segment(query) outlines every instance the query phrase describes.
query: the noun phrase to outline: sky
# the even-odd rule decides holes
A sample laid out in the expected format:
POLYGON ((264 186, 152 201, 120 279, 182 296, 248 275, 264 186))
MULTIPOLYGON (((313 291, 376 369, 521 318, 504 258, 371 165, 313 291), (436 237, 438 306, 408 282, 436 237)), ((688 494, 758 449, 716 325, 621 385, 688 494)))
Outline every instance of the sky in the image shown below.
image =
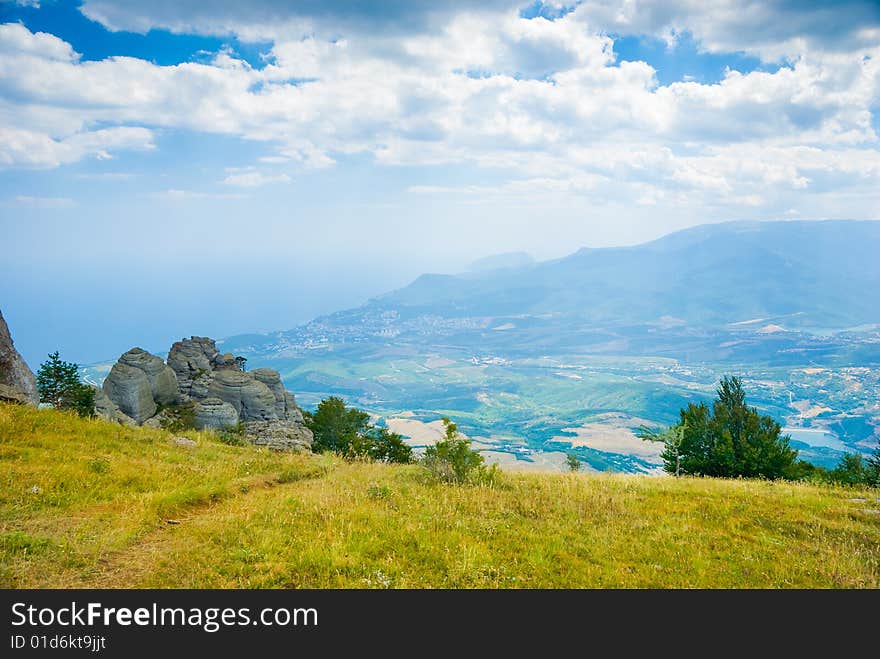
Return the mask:
POLYGON ((282 1, 0 0, 0 306, 20 350, 33 369, 56 348, 67 360, 87 363, 114 358, 134 344, 157 352, 189 334, 216 336, 284 329, 404 285, 423 272, 457 272, 486 255, 522 250, 539 259, 560 257, 581 248, 640 243, 697 224, 743 219, 878 219, 880 210, 880 3, 871 1, 615 0, 552 2, 493 0, 282 1))

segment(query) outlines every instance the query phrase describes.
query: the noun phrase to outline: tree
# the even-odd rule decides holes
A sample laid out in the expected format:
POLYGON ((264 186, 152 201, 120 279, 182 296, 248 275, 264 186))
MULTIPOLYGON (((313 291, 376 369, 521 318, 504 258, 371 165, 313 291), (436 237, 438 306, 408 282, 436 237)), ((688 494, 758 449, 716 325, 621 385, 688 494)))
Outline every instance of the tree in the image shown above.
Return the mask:
POLYGON ((36 375, 37 387, 41 402, 50 404, 57 409, 70 410, 77 412, 80 416, 89 417, 94 415, 94 401, 95 393, 94 389, 80 381, 78 365, 60 360, 59 351, 48 355, 48 360, 41 364, 36 375))
POLYGON ((581 466, 581 460, 577 455, 573 453, 569 453, 566 457, 566 463, 570 471, 574 472, 580 470, 581 466))
POLYGON ((642 426, 634 433, 643 440, 661 442, 664 444, 664 449, 661 455, 665 465, 674 465, 674 469, 666 469, 676 476, 680 476, 681 454, 681 446, 684 435, 684 423, 678 425, 669 427, 661 431, 642 426))
POLYGON ((870 466, 868 461, 863 458, 860 454, 854 453, 845 453, 840 460, 834 469, 829 472, 829 478, 832 482, 845 485, 865 485, 870 484, 871 479, 870 466))
POLYGON ((870 484, 875 487, 880 487, 880 443, 878 446, 869 458, 867 458, 867 467, 869 483, 870 484))
POLYGON ((412 448, 405 443, 400 435, 385 428, 379 428, 369 423, 370 418, 369 414, 353 407, 347 407, 341 398, 331 396, 321 401, 314 413, 304 412, 305 424, 312 430, 314 437, 312 448, 317 452, 329 451, 338 453, 349 459, 365 458, 386 462, 408 463, 412 461, 412 448))
POLYGON ((470 448, 470 440, 460 434, 455 423, 443 416, 442 420, 445 430, 445 438, 426 448, 422 463, 432 475, 444 482, 462 484, 468 483, 477 484, 493 484, 497 479, 498 473, 496 464, 487 469, 482 455, 470 448))
POLYGON ((312 447, 316 452, 333 451, 345 454, 353 444, 357 444, 359 435, 366 430, 369 423, 369 414, 353 408, 347 408, 344 401, 340 397, 332 396, 321 401, 313 414, 308 413, 304 415, 307 426, 312 430, 314 437, 312 447))
POLYGON ((369 456, 373 459, 379 461, 393 463, 408 463, 412 462, 412 448, 404 442, 402 436, 396 433, 390 431, 384 427, 378 428, 373 426, 370 431, 371 446, 369 448, 369 456))
POLYGON ((781 426, 769 416, 760 415, 755 408, 747 406, 741 381, 736 377, 724 376, 716 390, 716 397, 711 408, 704 403, 692 404, 680 411, 680 422, 656 435, 663 438, 665 446, 663 453, 664 469, 670 473, 726 477, 762 477, 772 479, 785 477, 791 470, 797 457, 797 451, 789 447, 789 436, 781 436, 781 426))

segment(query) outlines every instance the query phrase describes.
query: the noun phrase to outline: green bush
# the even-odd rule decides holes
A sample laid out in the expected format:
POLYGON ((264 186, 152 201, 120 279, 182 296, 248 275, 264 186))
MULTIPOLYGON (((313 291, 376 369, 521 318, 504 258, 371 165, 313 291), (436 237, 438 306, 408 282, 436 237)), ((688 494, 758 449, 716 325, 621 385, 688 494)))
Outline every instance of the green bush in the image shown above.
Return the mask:
POLYGON ((470 447, 470 440, 464 437, 458 432, 456 424, 446 417, 442 419, 445 429, 445 438, 426 449, 422 464, 432 476, 443 482, 461 484, 493 485, 497 483, 500 475, 496 465, 487 468, 481 455, 470 447))
POLYGON ((304 412, 305 425, 313 432, 314 438, 312 446, 314 452, 333 451, 350 460, 365 459, 393 463, 412 463, 412 448, 405 443, 400 435, 382 427, 377 427, 369 423, 369 414, 352 407, 347 407, 341 398, 331 396, 321 401, 314 413, 304 412))
POLYGON ((57 409, 74 411, 82 417, 91 417, 95 415, 94 405, 95 391, 92 387, 81 382, 79 377, 78 364, 67 362, 60 359, 58 350, 48 356, 48 360, 41 364, 36 375, 36 381, 40 402, 50 404, 57 409))
POLYGON ((218 440, 223 443, 234 446, 245 446, 249 445, 245 432, 245 424, 241 420, 237 424, 224 428, 217 433, 218 440))
POLYGON ((665 470, 670 473, 723 477, 756 477, 774 479, 786 477, 792 471, 798 452, 789 446, 789 437, 781 435, 781 426, 771 417, 759 414, 755 407, 748 407, 745 402, 745 393, 739 378, 725 376, 716 390, 717 396, 711 407, 703 403, 696 405, 692 403, 680 411, 680 423, 659 432, 641 428, 637 434, 644 439, 664 442, 664 450, 661 455, 665 470))
POLYGON ((160 424, 162 428, 172 432, 181 432, 195 428, 195 406, 191 403, 165 406, 161 409, 162 417, 160 424))

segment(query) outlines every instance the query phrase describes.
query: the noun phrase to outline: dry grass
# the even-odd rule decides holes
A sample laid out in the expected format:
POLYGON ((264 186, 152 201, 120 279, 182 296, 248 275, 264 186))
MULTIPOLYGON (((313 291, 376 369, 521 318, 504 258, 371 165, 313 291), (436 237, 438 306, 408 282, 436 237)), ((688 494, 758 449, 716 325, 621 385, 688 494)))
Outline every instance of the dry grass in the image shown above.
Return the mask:
POLYGON ((880 583, 880 492, 798 484, 586 474, 506 474, 496 488, 448 486, 430 482, 419 467, 348 463, 324 456, 304 456, 222 445, 208 433, 187 433, 199 442, 196 448, 177 447, 166 432, 123 427, 52 412, 0 405, 0 585, 8 587, 157 587, 316 588, 411 587, 492 588, 543 587, 876 588, 880 583))

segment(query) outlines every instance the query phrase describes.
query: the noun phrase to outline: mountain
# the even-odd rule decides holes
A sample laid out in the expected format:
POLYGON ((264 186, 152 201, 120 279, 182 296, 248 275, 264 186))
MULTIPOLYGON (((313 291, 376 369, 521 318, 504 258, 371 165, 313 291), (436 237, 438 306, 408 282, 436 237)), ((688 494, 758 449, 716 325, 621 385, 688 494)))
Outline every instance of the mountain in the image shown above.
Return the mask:
POLYGON ((614 325, 659 322, 664 316, 707 327, 768 317, 788 316, 788 326, 835 328, 880 322, 880 305, 875 294, 880 288, 880 222, 836 221, 814 222, 791 221, 787 222, 739 222, 695 227, 638 246, 596 249, 584 248, 563 259, 452 275, 425 274, 405 288, 376 299, 369 305, 395 309, 406 316, 430 313, 447 317, 564 314, 585 322, 614 325))
POLYGON ((528 253, 522 252, 511 252, 487 256, 472 262, 468 267, 468 271, 473 272, 485 272, 494 270, 519 267, 532 265, 535 261, 528 253))
POLYGON ((433 441, 439 417, 450 416, 494 462, 565 467, 558 457, 573 452, 595 469, 649 472, 657 468, 657 455, 632 433, 641 424, 671 424, 688 402, 710 401, 719 378, 729 373, 743 378, 749 402, 784 425, 802 458, 833 467, 843 451, 872 452, 880 438, 880 409, 875 402, 880 380, 880 221, 785 222, 705 224, 640 245, 601 249, 583 248, 564 258, 539 263, 505 254, 459 275, 425 274, 401 289, 287 331, 227 338, 220 349, 247 357, 248 368, 273 367, 302 404, 310 407, 332 394, 374 414, 417 446, 433 441))

